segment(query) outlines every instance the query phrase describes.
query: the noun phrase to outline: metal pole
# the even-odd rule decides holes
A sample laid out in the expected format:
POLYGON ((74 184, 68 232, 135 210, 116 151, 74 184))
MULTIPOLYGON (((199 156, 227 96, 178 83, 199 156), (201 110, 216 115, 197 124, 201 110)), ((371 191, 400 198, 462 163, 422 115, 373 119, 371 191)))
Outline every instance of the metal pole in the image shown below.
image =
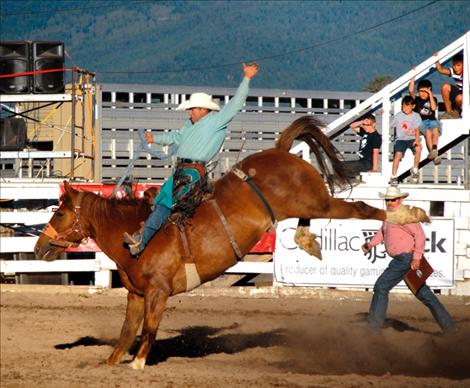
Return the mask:
POLYGON ((93 182, 95 179, 95 149, 97 140, 96 138, 95 123, 96 95, 96 75, 92 73, 92 80, 90 86, 90 95, 92 107, 91 111, 92 117, 90 118, 91 120, 92 140, 91 155, 92 153, 92 176, 93 182))
POLYGON ((85 77, 85 82, 83 82, 83 73, 81 73, 82 75, 82 86, 81 84, 82 92, 82 117, 81 130, 82 136, 81 147, 81 151, 84 155, 85 153, 85 134, 86 136, 85 129, 85 107, 87 95, 87 90, 86 79, 85 77))
POLYGON ((76 105, 75 86, 76 79, 75 67, 72 71, 72 106, 71 139, 71 166, 70 179, 74 179, 74 163, 75 137, 75 119, 76 121, 75 112, 76 105))

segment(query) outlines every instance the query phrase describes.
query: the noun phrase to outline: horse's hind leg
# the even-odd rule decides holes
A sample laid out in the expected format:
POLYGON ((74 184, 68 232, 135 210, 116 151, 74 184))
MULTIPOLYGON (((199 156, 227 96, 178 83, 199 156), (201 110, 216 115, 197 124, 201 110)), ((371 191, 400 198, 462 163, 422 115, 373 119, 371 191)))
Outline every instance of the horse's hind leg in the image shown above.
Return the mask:
POLYGON ((330 197, 328 203, 322 208, 317 216, 309 218, 322 218, 345 219, 353 218, 360 219, 373 219, 382 221, 386 219, 386 213, 384 210, 373 207, 361 201, 352 202, 330 197))
POLYGON ((347 219, 351 218, 385 220, 386 216, 385 211, 368 205, 362 201, 354 202, 347 202, 340 199, 329 197, 328 201, 322 201, 321 206, 315 207, 311 206, 307 208, 306 212, 300 217, 295 236, 295 241, 299 247, 311 255, 315 256, 321 260, 322 258, 320 245, 317 240, 316 235, 310 232, 310 219, 322 218, 341 219, 347 219))
POLYGON ((144 315, 144 298, 134 293, 130 292, 129 291, 127 299, 127 306, 125 319, 121 331, 120 337, 116 346, 115 347, 113 352, 106 362, 111 365, 120 362, 136 339, 136 334, 144 315))
POLYGON ((145 293, 145 314, 140 346, 134 359, 130 365, 133 369, 140 370, 144 368, 148 354, 155 339, 157 330, 166 306, 166 303, 170 293, 168 290, 154 288, 145 293))

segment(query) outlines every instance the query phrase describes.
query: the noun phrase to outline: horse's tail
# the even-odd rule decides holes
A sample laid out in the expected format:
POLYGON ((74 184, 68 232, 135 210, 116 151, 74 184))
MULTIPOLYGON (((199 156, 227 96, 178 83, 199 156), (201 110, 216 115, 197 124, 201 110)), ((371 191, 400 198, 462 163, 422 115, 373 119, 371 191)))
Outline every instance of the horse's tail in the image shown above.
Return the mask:
POLYGON ((285 151, 289 151, 296 139, 301 140, 307 143, 317 159, 319 167, 325 178, 332 193, 334 192, 334 184, 336 183, 341 185, 350 184, 348 176, 348 169, 341 161, 339 157, 340 153, 332 143, 328 137, 322 131, 323 124, 313 116, 304 116, 296 120, 288 127, 283 131, 276 144, 277 149, 285 151), (331 165, 327 164, 327 157, 331 165))

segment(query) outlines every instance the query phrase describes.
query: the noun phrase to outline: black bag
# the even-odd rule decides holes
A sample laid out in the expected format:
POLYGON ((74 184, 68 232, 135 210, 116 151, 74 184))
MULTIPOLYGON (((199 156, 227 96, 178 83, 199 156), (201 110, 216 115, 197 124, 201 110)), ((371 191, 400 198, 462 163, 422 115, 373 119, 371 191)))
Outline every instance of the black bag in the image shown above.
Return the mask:
POLYGON ((26 123, 23 118, 0 118, 0 151, 19 151, 24 149, 26 142, 26 136, 27 132, 26 123))

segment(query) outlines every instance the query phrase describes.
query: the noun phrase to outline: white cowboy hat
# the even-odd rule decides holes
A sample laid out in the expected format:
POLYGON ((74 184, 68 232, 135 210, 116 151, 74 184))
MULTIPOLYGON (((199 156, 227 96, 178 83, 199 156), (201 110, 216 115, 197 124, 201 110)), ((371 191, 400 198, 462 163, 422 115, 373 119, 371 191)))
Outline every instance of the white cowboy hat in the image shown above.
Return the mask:
POLYGON ((410 194, 405 192, 402 193, 398 187, 394 186, 389 186, 391 187, 388 187, 385 193, 379 193, 379 197, 383 199, 388 199, 405 198, 410 194))
POLYGON ((190 98, 179 105, 175 110, 186 110, 194 108, 204 108, 208 109, 212 111, 220 111, 220 107, 217 103, 212 100, 211 96, 205 93, 192 93, 190 98))

